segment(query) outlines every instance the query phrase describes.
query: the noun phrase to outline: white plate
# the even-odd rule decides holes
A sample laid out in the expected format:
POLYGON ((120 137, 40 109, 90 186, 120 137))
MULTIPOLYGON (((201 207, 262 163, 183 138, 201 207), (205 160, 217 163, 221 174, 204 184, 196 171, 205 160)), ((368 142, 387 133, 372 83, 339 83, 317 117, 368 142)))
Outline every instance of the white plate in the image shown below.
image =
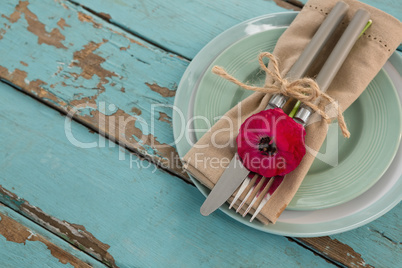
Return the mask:
MULTIPOLYGON (((285 210, 279 218, 276 224, 264 225, 256 221, 249 223, 248 218, 243 218, 232 210, 229 210, 226 203, 220 209, 236 220, 256 229, 266 232, 281 235, 301 237, 323 236, 343 232, 361 226, 379 217, 399 203, 402 198, 402 183, 400 179, 402 172, 402 167, 397 164, 402 162, 402 153, 400 147, 389 169, 377 183, 362 195, 344 204, 325 209, 310 211, 293 211, 285 210)), ((187 130, 192 128, 190 118, 192 119, 195 93, 198 88, 199 81, 210 64, 222 51, 238 40, 263 31, 286 27, 292 22, 298 12, 286 12, 266 15, 238 24, 215 38, 202 49, 193 60, 184 74, 177 90, 173 118, 174 135, 180 157, 184 156, 196 140, 194 133, 187 130)), ((390 60, 385 64, 384 69, 391 79, 398 92, 401 101, 402 99, 402 58, 395 52, 390 60)), ((206 196, 210 191, 195 179, 191 178, 199 190, 206 196)))

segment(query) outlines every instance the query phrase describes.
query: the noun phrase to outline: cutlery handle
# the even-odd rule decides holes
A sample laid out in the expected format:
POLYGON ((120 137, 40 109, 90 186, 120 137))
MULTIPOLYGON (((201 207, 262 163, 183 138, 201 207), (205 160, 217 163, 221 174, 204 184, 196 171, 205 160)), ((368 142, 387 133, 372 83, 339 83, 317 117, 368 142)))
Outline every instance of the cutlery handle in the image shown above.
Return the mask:
MULTIPOLYGON (((339 1, 333 8, 326 18, 320 26, 309 43, 305 48, 299 57, 293 65, 287 74, 286 77, 292 80, 298 79, 303 77, 309 68, 331 36, 334 32, 336 28, 340 23, 345 15, 349 7, 345 2, 339 1)), ((267 109, 276 108, 282 108, 286 102, 288 98, 280 94, 275 94, 270 100, 267 109)))
MULTIPOLYGON (((344 32, 328 58, 317 76, 316 81, 322 92, 326 92, 326 91, 345 60, 347 56, 358 39, 361 33, 365 27, 370 18, 369 12, 363 9, 359 9, 355 14, 348 26, 344 32)), ((305 125, 309 117, 312 112, 310 108, 304 105, 302 105, 299 110, 294 117, 295 120, 303 125, 305 125)), ((318 98, 315 102, 315 104, 318 104, 319 100, 318 98)))

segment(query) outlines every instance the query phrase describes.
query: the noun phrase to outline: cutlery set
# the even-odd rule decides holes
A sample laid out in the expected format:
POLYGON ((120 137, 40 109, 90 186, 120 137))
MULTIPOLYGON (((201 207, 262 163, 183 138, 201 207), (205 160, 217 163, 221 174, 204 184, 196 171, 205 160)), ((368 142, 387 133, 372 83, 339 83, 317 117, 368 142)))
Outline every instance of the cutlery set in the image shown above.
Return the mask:
MULTIPOLYGON (((249 198, 253 198, 242 214, 243 218, 247 215, 255 203, 260 199, 260 202, 252 216, 250 222, 254 219, 269 200, 272 194, 282 181, 284 177, 280 176, 268 178, 249 172, 243 165, 240 158, 236 153, 231 161, 201 207, 200 211, 202 215, 207 216, 218 208, 230 198, 234 192, 238 189, 234 198, 231 203, 229 208, 233 207, 239 199, 243 199, 241 203, 237 208, 236 213, 240 211, 246 203, 249 198), (244 198, 240 198, 252 181, 252 185, 244 198), (262 199, 260 197, 264 195, 262 199)), ((315 80, 322 92, 326 91, 355 43, 361 35, 371 24, 369 13, 363 9, 359 9, 355 14, 335 46, 325 63, 316 77, 315 80)), ((303 78, 320 52, 341 22, 350 6, 340 0, 334 7, 320 26, 311 40, 295 63, 285 77, 291 81, 303 78)), ((312 112, 308 106, 301 104, 294 117, 296 122, 305 126, 312 112)), ((266 109, 282 108, 289 98, 280 94, 276 94, 271 97, 266 109)), ((318 104, 319 100, 318 98, 314 104, 318 104)))

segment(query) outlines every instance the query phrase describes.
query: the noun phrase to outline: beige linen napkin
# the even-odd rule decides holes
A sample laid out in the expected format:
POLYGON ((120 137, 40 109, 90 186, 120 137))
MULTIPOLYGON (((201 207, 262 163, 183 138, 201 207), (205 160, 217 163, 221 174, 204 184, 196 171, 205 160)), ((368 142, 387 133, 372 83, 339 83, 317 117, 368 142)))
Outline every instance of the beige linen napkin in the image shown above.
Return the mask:
MULTIPOLYGON (((342 24, 337 30, 310 70, 309 75, 317 74, 332 49, 355 13, 359 8, 363 8, 370 12, 373 24, 357 42, 326 93, 339 102, 342 111, 349 107, 360 95, 402 41, 402 23, 393 17, 375 8, 354 0, 344 0, 350 8, 342 24)), ((248 117, 265 109, 271 96, 261 93, 255 93, 224 114, 226 118, 218 121, 195 145, 183 158, 186 170, 202 183, 211 189, 217 182, 228 163, 236 151, 236 144, 235 140, 241 123, 248 117), (209 161, 216 161, 217 157, 224 163, 223 167, 217 167, 216 163, 209 163, 209 161), (214 146, 214 144, 222 145, 229 144, 228 146, 214 146), (234 129, 234 134, 229 129, 234 129)), ((273 53, 279 60, 282 75, 284 76, 299 56, 329 12, 339 0, 309 0, 290 26, 279 39, 273 53)), ((326 136, 329 125, 314 114, 306 128, 307 133, 305 141, 306 142, 307 152, 299 166, 295 170, 288 174, 257 217, 263 224, 274 223, 292 199, 308 171, 326 136)), ((255 210, 256 204, 250 212, 251 214, 255 210)))

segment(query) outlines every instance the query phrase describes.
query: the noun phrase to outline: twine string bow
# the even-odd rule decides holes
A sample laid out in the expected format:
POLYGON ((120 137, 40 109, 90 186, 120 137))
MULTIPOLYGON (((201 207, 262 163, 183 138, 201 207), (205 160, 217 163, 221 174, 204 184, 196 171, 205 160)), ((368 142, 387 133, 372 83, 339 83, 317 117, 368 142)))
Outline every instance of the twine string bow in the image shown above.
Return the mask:
POLYGON ((273 78, 274 83, 270 84, 266 84, 262 87, 248 85, 241 82, 226 72, 222 67, 216 66, 212 67, 212 72, 245 89, 264 93, 275 94, 279 93, 285 96, 299 100, 316 112, 325 120, 329 122, 330 118, 326 112, 325 112, 317 105, 315 103, 318 98, 322 98, 332 104, 337 111, 338 124, 342 132, 343 136, 348 138, 350 137, 350 133, 347 128, 345 121, 339 106, 335 100, 327 94, 321 91, 315 80, 306 77, 290 82, 280 74, 278 61, 274 55, 268 52, 264 52, 259 55, 258 61, 261 67, 265 72, 265 73, 273 78), (269 70, 262 60, 266 57, 270 59, 274 71, 269 70))

